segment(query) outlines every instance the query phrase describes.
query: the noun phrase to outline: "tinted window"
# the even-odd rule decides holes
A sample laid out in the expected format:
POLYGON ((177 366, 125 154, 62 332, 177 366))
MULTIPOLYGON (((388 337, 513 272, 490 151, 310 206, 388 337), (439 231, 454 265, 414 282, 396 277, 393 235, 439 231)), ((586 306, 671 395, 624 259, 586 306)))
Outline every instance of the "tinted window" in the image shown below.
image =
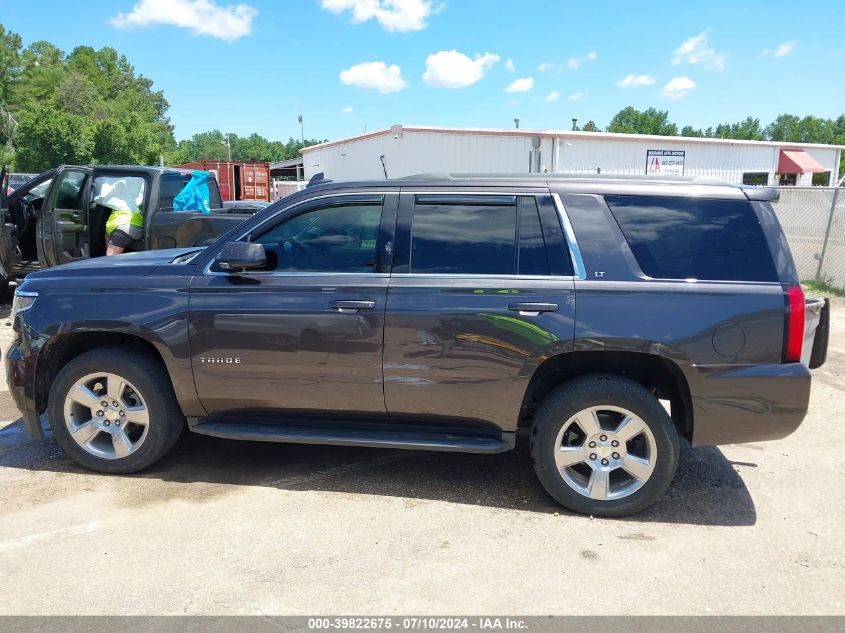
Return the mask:
POLYGON ((515 265, 516 205, 498 205, 438 204, 416 204, 412 223, 410 272, 428 274, 513 274, 515 265))
MULTIPOLYGON (((191 179, 191 173, 184 174, 164 174, 160 177, 159 188, 159 208, 172 208, 173 204, 173 200, 191 179)), ((209 192, 209 206, 214 209, 218 209, 222 207, 222 203, 216 179, 212 177, 208 180, 209 192)))
POLYGON ((543 234, 535 198, 527 197, 521 199, 519 208, 520 212, 519 231, 518 241, 519 245, 517 270, 519 275, 549 275, 549 266, 543 234))
POLYGON ((643 272, 654 278, 748 281, 777 281, 777 276, 769 249, 757 217, 750 203, 745 201, 629 196, 605 196, 606 201, 614 215, 643 272))
POLYGON ((55 208, 59 209, 74 210, 82 210, 82 200, 83 184, 87 175, 83 172, 65 172, 61 177, 59 185, 55 208))
POLYGON ((271 270, 275 271, 360 273, 373 272, 376 262, 376 246, 381 213, 381 205, 348 205, 344 206, 332 206, 311 210, 282 222, 253 241, 266 245, 271 270))

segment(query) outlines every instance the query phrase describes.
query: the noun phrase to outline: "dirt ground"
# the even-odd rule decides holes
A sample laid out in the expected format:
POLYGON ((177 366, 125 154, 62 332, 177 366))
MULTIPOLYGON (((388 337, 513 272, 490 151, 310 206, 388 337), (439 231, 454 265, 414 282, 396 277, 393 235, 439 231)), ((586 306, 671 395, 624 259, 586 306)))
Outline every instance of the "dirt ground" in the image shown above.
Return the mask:
MULTIPOLYGON (((810 414, 797 432, 783 441, 703 449, 683 448, 678 474, 668 494, 652 509, 622 521, 570 515, 550 501, 533 476, 524 441, 515 452, 494 456, 232 442, 186 433, 170 455, 149 471, 134 476, 105 476, 86 472, 69 461, 53 441, 36 442, 26 436, 3 379, 0 410, 0 614, 763 614, 845 614, 844 554, 845 496, 845 300, 836 300, 828 363, 815 373, 810 414)), ((5 349, 11 336, 7 306, 0 315, 0 345, 5 349)))

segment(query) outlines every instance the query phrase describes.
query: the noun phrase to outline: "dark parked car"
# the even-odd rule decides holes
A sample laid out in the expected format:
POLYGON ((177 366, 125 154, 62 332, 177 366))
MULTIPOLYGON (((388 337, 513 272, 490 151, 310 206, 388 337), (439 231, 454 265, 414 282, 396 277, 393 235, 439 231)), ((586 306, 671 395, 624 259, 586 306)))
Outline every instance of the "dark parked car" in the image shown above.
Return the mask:
POLYGON ((192 171, 187 169, 129 166, 100 165, 96 166, 62 166, 43 173, 6 195, 5 177, 0 176, 0 214, 3 220, 3 234, 0 243, 0 281, 19 280, 29 273, 52 266, 105 255, 106 247, 105 228, 111 209, 95 201, 96 182, 117 179, 137 180, 145 221, 145 234, 140 250, 147 250, 208 244, 259 209, 247 203, 223 206, 215 178, 208 180, 211 213, 191 212, 173 213, 173 199, 190 180, 192 171))
POLYGON ((235 439, 495 453, 512 449, 520 431, 526 431, 537 476, 553 498, 574 511, 611 516, 639 511, 661 497, 674 476, 682 437, 696 446, 778 439, 794 431, 807 414, 811 369, 825 361, 829 315, 827 305, 805 330, 805 301, 788 247, 771 205, 772 191, 687 180, 443 176, 361 183, 322 183, 266 208, 204 249, 157 251, 75 263, 30 275, 18 289, 13 310, 16 339, 6 355, 8 384, 31 435, 42 436, 40 414, 46 413, 55 438, 70 457, 89 469, 115 474, 141 470, 165 456, 186 424, 195 433, 235 439))

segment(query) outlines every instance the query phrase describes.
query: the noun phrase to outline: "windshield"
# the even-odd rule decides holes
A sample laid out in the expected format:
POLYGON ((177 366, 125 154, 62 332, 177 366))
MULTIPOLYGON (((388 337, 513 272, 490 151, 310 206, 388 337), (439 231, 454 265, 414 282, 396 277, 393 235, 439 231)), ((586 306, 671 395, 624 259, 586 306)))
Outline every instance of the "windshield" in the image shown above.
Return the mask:
POLYGON ((35 186, 23 196, 28 202, 34 202, 37 200, 43 200, 49 190, 52 182, 52 177, 35 186))

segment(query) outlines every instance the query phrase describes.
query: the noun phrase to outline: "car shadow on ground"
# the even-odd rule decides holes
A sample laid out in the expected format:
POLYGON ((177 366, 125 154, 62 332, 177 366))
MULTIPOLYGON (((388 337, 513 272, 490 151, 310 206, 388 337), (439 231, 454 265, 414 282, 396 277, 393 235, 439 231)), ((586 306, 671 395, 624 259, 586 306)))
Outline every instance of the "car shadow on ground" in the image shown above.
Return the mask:
MULTIPOLYGON (((185 432, 173 450, 160 462, 144 472, 127 476, 179 484, 204 483, 238 486, 262 486, 294 491, 308 490, 386 496, 416 500, 432 500, 530 512, 567 514, 543 490, 532 471, 527 438, 521 437, 514 452, 492 455, 230 441, 185 432)), ((716 448, 693 449, 682 441, 680 464, 674 482, 665 497, 652 507, 625 520, 631 521, 720 526, 748 526, 756 523, 756 511, 751 495, 732 463, 716 448)), ((68 459, 52 439, 36 442, 24 434, 20 420, 0 431, 0 467, 78 473, 88 473, 68 459)), ((168 497, 199 501, 203 490, 187 485, 167 487, 168 497)))

